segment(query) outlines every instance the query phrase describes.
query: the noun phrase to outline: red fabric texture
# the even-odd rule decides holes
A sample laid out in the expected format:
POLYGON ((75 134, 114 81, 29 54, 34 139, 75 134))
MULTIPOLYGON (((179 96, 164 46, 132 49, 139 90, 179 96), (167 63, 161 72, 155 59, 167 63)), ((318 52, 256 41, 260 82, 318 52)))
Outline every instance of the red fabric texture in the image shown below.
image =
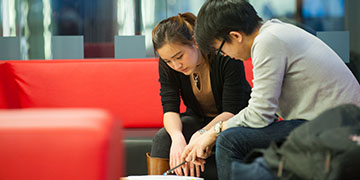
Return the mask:
POLYGON ((20 104, 19 93, 21 90, 18 86, 14 79, 16 76, 16 74, 13 74, 11 68, 11 67, 7 62, 5 66, 6 67, 5 74, 6 72, 6 77, 4 81, 5 83, 5 93, 8 104, 8 108, 21 108, 20 104))
MULTIPOLYGON (((62 108, 66 107, 93 108, 102 108, 107 110, 113 114, 116 118, 121 119, 124 127, 129 128, 163 127, 162 109, 160 97, 160 85, 158 81, 158 60, 153 58, 151 59, 110 59, 76 60, 58 60, 46 61, 42 60, 20 61, 7 61, 0 64, 0 108, 62 108)), ((244 62, 246 77, 252 87, 253 76, 251 59, 244 62)), ((183 103, 180 108, 182 112, 186 110, 183 103)))
POLYGON ((6 77, 4 76, 6 76, 5 69, 5 64, 4 62, 0 62, 0 109, 4 108, 8 108, 8 106, 5 93, 5 82, 4 82, 6 77))
POLYGON ((7 108, 20 108, 20 105, 18 95, 18 89, 16 83, 12 80, 14 75, 9 71, 11 71, 9 68, 9 64, 3 61, 0 65, 0 109, 7 108))
POLYGON ((242 63, 244 63, 244 65, 246 78, 249 83, 252 88, 253 86, 253 73, 252 69, 253 71, 252 59, 250 58, 242 63))
POLYGON ((20 110, 0 110, 0 157, 1 161, 0 166, 0 179, 19 179, 54 180, 78 179, 95 180, 101 180, 105 179, 118 180, 124 173, 123 157, 122 133, 121 126, 117 120, 116 122, 108 112, 98 109, 22 109, 20 110))
POLYGON ((122 120, 124 127, 162 127, 162 110, 159 92, 160 86, 158 80, 158 64, 156 59, 133 59, 131 60, 64 60, 42 61, 9 61, 10 68, 17 86, 17 90, 21 108, 38 107, 52 107, 56 108, 63 107, 88 107, 103 108, 108 110, 118 118, 122 120))

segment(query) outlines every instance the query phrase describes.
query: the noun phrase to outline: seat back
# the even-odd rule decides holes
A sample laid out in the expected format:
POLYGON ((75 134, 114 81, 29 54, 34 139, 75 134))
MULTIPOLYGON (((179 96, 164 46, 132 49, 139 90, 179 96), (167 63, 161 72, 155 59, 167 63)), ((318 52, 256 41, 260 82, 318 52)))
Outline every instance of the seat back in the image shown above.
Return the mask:
POLYGON ((132 59, 130 60, 65 60, 39 61, 35 60, 29 61, 8 61, 9 68, 10 72, 13 76, 8 77, 16 84, 16 92, 18 93, 19 103, 21 108, 51 108, 74 107, 99 108, 107 109, 123 122, 124 127, 162 127, 162 109, 159 92, 160 92, 160 85, 158 81, 158 64, 157 59, 132 59))
MULTIPOLYGON (((109 110, 117 118, 122 119, 124 127, 129 127, 144 128, 151 127, 158 128, 163 126, 162 117, 162 109, 160 97, 160 85, 158 81, 158 60, 154 58, 148 59, 107 60, 103 59, 85 60, 58 60, 46 61, 42 60, 22 61, 9 61, 0 64, 0 108, 63 108, 70 107, 101 108, 109 110)), ((252 87, 253 76, 251 59, 244 62, 246 77, 252 87)), ((183 103, 180 110, 185 111, 183 103)))
POLYGON ((0 64, 0 109, 16 108, 20 108, 19 100, 17 91, 16 84, 15 82, 11 80, 13 75, 10 73, 9 72, 8 63, 7 65, 6 61, 1 61, 0 64))
POLYGON ((5 90, 5 84, 4 82, 6 73, 5 75, 5 63, 0 61, 0 109, 6 108, 8 107, 6 99, 5 90))

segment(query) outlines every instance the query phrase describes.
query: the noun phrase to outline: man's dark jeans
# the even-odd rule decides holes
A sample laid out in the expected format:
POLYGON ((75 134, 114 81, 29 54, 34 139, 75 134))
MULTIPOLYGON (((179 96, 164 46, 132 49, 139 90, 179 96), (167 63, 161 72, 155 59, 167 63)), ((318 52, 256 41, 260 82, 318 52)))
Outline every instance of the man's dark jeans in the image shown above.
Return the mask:
POLYGON ((232 171, 231 180, 279 180, 268 166, 263 157, 258 157, 251 163, 247 164, 240 161, 234 161, 232 164, 232 171))
MULTIPOLYGON (((232 173, 231 169, 232 165, 232 162, 236 162, 241 163, 247 154, 252 150, 256 148, 267 148, 271 141, 281 140, 287 137, 292 130, 307 120, 281 120, 273 123, 263 128, 258 128, 238 127, 230 128, 220 134, 217 139, 216 144, 216 160, 219 180, 229 180, 232 173)), ((241 179, 241 177, 236 177, 236 179, 241 179)))

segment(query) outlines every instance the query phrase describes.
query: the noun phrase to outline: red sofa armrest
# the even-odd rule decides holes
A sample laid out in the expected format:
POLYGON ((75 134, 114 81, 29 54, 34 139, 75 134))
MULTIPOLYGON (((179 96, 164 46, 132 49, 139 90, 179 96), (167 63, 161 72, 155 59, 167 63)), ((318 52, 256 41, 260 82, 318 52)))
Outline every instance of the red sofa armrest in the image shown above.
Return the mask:
POLYGON ((1 110, 0 113, 0 179, 11 179, 62 180, 71 179, 102 180, 106 179, 117 180, 123 175, 122 152, 122 137, 121 126, 107 113, 99 109, 25 109, 21 110, 1 110))

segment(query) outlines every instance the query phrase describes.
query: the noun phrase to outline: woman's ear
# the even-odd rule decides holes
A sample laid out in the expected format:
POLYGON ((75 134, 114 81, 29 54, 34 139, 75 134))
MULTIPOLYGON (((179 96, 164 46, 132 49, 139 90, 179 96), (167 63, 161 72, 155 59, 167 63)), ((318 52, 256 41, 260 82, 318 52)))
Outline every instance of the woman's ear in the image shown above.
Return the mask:
POLYGON ((193 37, 193 47, 198 48, 198 45, 195 39, 193 37))
POLYGON ((243 36, 240 32, 236 31, 231 31, 229 34, 231 41, 242 43, 243 39, 243 36))

